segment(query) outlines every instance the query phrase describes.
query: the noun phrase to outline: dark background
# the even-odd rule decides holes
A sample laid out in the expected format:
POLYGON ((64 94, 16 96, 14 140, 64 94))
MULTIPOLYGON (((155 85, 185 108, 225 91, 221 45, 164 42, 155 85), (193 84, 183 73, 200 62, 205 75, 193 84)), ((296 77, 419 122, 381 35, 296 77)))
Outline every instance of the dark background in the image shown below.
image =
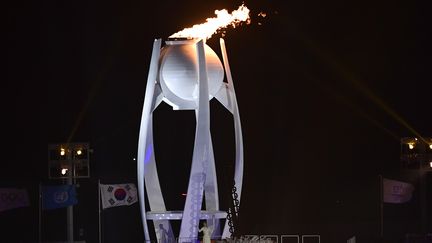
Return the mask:
MULTIPOLYGON (((385 235, 387 239, 400 240, 407 233, 421 232, 420 221, 418 177, 400 170, 400 138, 407 136, 432 136, 430 16, 426 6, 417 1, 280 1, 245 1, 251 11, 252 25, 227 30, 225 38, 236 90, 243 130, 245 150, 245 169, 239 230, 240 234, 321 234, 323 242, 344 242, 353 235, 371 239, 379 235, 379 175, 412 183, 417 187, 412 200, 404 205, 384 205, 385 235), (267 13, 266 19, 258 16, 260 11, 267 13)), ((48 181, 47 144, 70 142, 89 142, 94 151, 91 155, 91 178, 79 180, 78 197, 80 202, 75 208, 76 238, 97 243, 97 180, 106 183, 136 182, 136 154, 140 119, 153 39, 165 38, 173 33, 213 16, 213 10, 226 8, 230 11, 241 5, 240 1, 48 1, 10 3, 7 9, 7 80, 3 98, 4 143, 6 144, 0 169, 0 186, 28 188, 32 206, 0 213, 1 233, 6 242, 36 242, 38 235, 38 183, 55 184, 62 181, 48 181)), ((155 147, 168 207, 181 209, 191 158, 195 123, 192 111, 172 112, 169 106, 162 104, 155 113, 155 147)), ((223 207, 228 199, 227 192, 234 154, 232 118, 216 101, 212 101, 212 128, 223 207)), ((104 242, 143 242, 138 204, 129 207, 113 208, 102 212, 104 242)), ((60 240, 66 237, 66 209, 43 212, 43 237, 47 240, 60 240)), ((206 43, 220 54, 217 34, 206 43)), ((428 228, 430 233, 432 213, 429 205, 428 228)))

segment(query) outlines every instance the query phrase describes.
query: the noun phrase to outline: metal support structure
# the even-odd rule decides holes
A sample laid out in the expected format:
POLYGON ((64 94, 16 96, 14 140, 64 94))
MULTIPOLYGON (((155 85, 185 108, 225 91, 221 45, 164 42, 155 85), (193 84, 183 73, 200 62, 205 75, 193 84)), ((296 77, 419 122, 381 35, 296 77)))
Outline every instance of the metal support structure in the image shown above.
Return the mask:
MULTIPOLYGON (((49 159, 48 164, 48 175, 50 179, 61 179, 68 185, 75 185, 78 178, 90 178, 89 155, 91 151, 88 143, 65 143, 63 144, 52 144, 48 146, 48 155, 49 159)), ((67 243, 74 243, 74 206, 72 205, 66 208, 67 217, 66 221, 67 243)), ((39 241, 42 241, 41 232, 39 241)), ((43 217, 41 211, 39 218, 43 217)), ((39 228, 41 229, 41 219, 39 223, 40 224, 39 228)))
POLYGON ((431 209, 428 202, 427 193, 428 189, 427 184, 427 178, 428 174, 432 172, 432 138, 428 137, 422 137, 418 138, 412 137, 405 137, 401 139, 401 165, 403 169, 410 170, 418 172, 419 189, 420 209, 420 213, 421 233, 428 233, 428 228, 432 222, 428 221, 430 213, 431 209))
MULTIPOLYGON (((73 205, 67 207, 67 239, 68 243, 73 243, 74 241, 74 224, 73 209, 73 205)), ((71 170, 68 174, 67 183, 69 185, 73 185, 73 175, 74 167, 72 164, 72 158, 70 157, 70 153, 68 153, 69 155, 69 168, 71 168, 72 172, 71 170)))

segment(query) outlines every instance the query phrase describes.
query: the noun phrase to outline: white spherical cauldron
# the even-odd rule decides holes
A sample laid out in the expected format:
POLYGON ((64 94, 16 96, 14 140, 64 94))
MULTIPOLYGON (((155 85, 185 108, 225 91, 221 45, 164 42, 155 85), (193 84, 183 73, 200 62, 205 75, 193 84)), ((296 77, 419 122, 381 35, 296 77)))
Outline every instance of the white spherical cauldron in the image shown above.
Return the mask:
MULTIPOLYGON (((176 105, 181 106, 188 103, 195 102, 198 98, 199 89, 198 84, 198 66, 199 68, 197 49, 196 44, 198 40, 181 40, 179 41, 166 41, 166 45, 162 48, 159 62, 159 75, 158 79, 165 97, 171 102, 176 105)), ((208 45, 204 44, 207 70, 209 93, 209 99, 215 96, 223 84, 224 70, 221 62, 217 55, 208 45)))

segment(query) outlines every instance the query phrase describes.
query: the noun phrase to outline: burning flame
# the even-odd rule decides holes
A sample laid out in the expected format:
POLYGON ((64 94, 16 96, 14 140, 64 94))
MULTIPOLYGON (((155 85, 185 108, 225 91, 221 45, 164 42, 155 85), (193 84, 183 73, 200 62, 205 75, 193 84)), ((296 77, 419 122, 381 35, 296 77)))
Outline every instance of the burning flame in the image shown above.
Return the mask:
POLYGON ((239 9, 232 11, 230 15, 226 9, 220 10, 215 10, 216 17, 211 18, 207 18, 207 22, 200 24, 195 25, 192 27, 184 29, 170 36, 169 38, 186 38, 190 39, 194 38, 203 39, 209 39, 212 35, 216 33, 220 30, 229 26, 230 25, 234 28, 243 22, 246 22, 246 24, 250 24, 250 18, 249 14, 250 10, 243 4, 237 8, 239 9))

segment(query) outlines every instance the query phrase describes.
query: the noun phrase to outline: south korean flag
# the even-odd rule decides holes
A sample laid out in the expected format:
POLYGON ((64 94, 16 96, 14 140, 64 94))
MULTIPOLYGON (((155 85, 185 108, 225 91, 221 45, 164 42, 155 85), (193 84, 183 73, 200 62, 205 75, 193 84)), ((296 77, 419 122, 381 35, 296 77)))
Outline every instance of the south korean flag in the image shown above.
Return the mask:
POLYGON ((100 191, 101 195, 102 207, 104 209, 112 207, 121 206, 128 206, 138 201, 137 192, 136 186, 130 182, 126 184, 100 184, 100 191))

